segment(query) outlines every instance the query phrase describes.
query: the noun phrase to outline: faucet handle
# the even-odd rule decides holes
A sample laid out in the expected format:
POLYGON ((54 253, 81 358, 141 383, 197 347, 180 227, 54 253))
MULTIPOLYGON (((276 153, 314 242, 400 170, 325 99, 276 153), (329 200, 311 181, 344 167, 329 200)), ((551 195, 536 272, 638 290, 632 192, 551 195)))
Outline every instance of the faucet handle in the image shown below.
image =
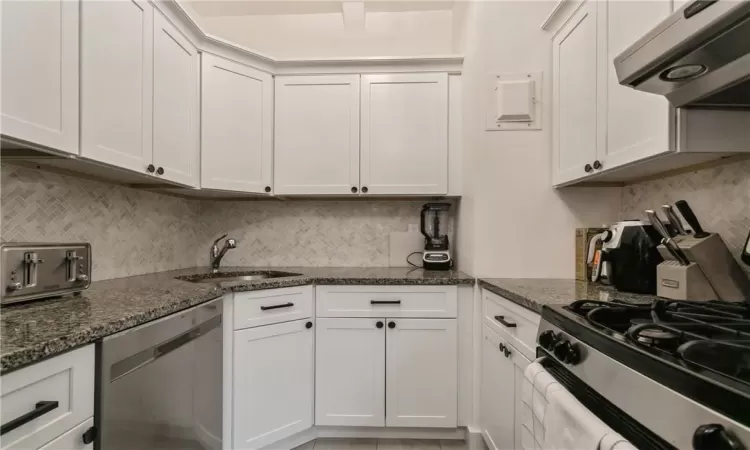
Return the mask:
POLYGON ((223 239, 229 235, 226 233, 225 233, 214 241, 213 244, 215 247, 218 243, 218 242, 222 240, 223 239))
POLYGON ((236 241, 237 240, 229 238, 231 239, 227 239, 226 243, 227 247, 231 249, 236 248, 236 241))

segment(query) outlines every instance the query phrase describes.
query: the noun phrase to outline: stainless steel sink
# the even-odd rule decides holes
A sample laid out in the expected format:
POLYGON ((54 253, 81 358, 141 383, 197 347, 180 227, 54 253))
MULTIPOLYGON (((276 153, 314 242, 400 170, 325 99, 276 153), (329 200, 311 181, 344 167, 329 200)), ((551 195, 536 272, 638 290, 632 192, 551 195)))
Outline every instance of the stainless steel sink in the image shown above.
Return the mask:
POLYGON ((221 285, 226 283, 247 282, 257 281, 267 279, 279 278, 296 276, 300 276, 302 274, 277 271, 254 271, 252 272, 244 272, 228 274, 224 273, 210 274, 205 277, 196 278, 196 276, 189 276, 177 277, 179 279, 196 283, 211 284, 221 285))
POLYGON ((232 276, 226 276, 196 280, 193 282, 200 283, 218 283, 225 282, 248 281, 254 281, 261 280, 269 278, 276 278, 265 274, 252 274, 254 275, 232 276))

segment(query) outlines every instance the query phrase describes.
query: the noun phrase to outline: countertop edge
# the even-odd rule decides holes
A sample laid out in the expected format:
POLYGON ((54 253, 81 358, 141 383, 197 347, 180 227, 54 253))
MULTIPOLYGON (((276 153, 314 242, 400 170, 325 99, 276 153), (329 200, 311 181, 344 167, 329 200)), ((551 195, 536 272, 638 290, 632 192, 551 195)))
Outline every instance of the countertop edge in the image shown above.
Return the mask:
POLYGON ((61 337, 57 337, 35 345, 2 355, 0 359, 0 375, 6 374, 86 345, 93 344, 106 337, 150 322, 221 297, 229 293, 234 293, 312 285, 376 285, 380 286, 397 285, 408 285, 473 286, 476 282, 475 278, 463 275, 456 278, 433 279, 351 277, 325 277, 305 276, 271 279, 225 287, 197 297, 146 310, 61 337))
POLYGON ((527 297, 520 295, 479 278, 477 280, 479 287, 485 289, 527 309, 537 314, 541 315, 542 313, 543 305, 527 297))

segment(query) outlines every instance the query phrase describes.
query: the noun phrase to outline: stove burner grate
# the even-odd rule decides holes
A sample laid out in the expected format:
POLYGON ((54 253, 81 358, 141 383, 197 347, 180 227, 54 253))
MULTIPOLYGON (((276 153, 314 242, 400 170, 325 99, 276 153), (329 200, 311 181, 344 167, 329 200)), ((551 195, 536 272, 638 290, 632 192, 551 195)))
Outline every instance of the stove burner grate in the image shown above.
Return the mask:
POLYGON ((577 301, 566 308, 573 312, 586 318, 588 322, 599 328, 606 329, 622 335, 628 340, 639 346, 658 352, 663 352, 695 366, 725 375, 750 385, 750 306, 746 303, 733 303, 716 301, 699 302, 657 300, 649 305, 636 305, 618 302, 577 301))

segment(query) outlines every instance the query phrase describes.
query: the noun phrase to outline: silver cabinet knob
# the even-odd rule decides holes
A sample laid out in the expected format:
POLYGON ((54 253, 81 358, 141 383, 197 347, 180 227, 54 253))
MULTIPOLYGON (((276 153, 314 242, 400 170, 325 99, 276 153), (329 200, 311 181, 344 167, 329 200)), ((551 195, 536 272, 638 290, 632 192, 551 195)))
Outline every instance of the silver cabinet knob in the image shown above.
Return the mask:
POLYGON ((12 282, 8 284, 7 289, 7 290, 11 291, 15 291, 19 290, 23 288, 23 285, 19 282, 12 282))
POLYGON ((76 276, 76 280, 78 281, 82 281, 83 282, 88 281, 89 277, 87 275, 83 274, 80 274, 76 276))

